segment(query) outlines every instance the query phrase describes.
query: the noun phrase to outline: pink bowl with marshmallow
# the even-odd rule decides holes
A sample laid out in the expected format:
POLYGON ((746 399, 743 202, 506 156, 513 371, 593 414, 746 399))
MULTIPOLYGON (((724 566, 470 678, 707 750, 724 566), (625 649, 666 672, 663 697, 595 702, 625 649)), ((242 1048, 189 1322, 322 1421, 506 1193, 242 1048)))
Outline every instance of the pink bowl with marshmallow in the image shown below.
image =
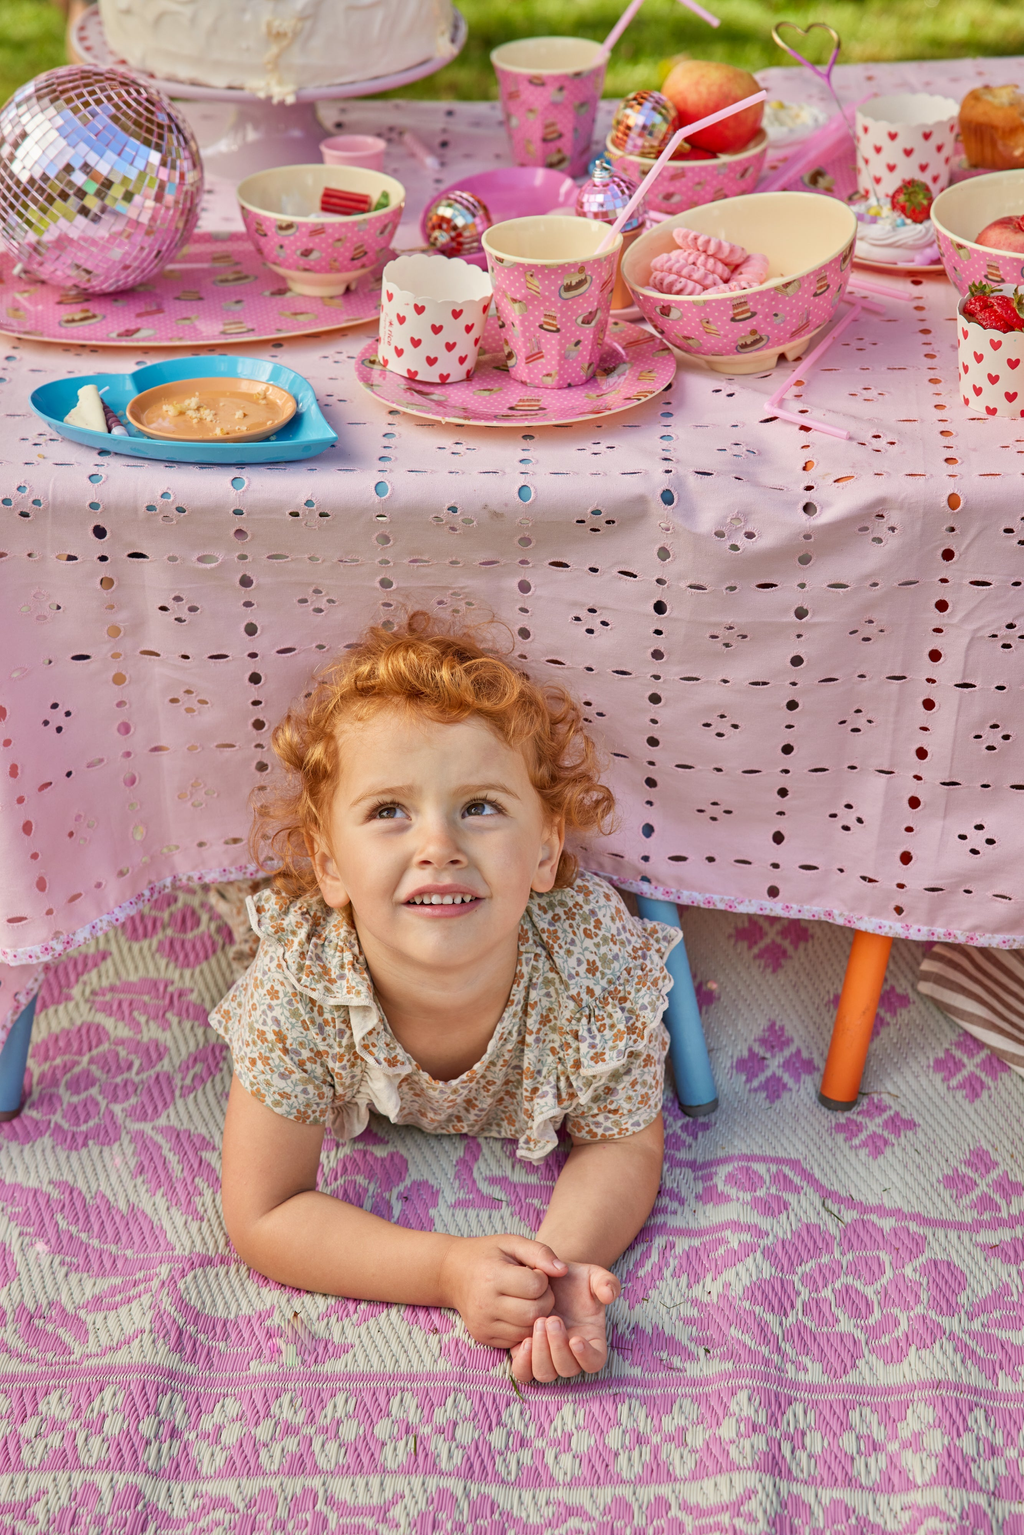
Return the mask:
MULTIPOLYGON (((762 172, 768 145, 766 134, 762 129, 743 150, 706 159, 673 161, 662 171, 645 199, 645 204, 650 211, 673 215, 703 204, 731 198, 753 191, 762 172)), ((646 177, 656 161, 620 151, 613 147, 610 134, 606 141, 606 151, 616 173, 624 175, 635 187, 646 177)))
POLYGON ((773 192, 743 196, 697 207, 668 219, 644 234, 623 253, 621 272, 645 318, 674 348, 706 360, 712 368, 733 373, 752 372, 773 366, 782 352, 792 360, 802 355, 810 338, 832 318, 847 287, 857 226, 853 211, 838 200, 811 193, 773 192), (753 287, 736 290, 710 288, 696 294, 664 293, 651 285, 653 262, 681 250, 673 234, 676 228, 712 238, 702 242, 713 260, 722 248, 735 247, 767 257, 768 269, 765 280, 753 287))

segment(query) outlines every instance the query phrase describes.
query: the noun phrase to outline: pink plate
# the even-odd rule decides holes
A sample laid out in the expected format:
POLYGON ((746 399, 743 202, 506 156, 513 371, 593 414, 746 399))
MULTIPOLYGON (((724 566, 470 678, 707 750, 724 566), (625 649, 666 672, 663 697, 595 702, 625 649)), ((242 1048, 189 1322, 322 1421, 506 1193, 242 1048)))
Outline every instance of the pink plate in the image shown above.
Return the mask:
MULTIPOLYGON (((431 196, 421 218, 421 236, 427 242, 426 223, 427 209, 441 197, 456 189, 470 192, 481 200, 487 208, 494 223, 516 218, 564 210, 574 211, 578 188, 574 181, 560 172, 540 167, 514 166, 499 168, 464 177, 431 196)), ((487 266, 485 254, 481 251, 462 258, 486 271, 487 266)))
POLYGON ((382 266, 395 253, 387 251, 382 262, 359 278, 354 288, 336 297, 305 297, 290 293, 283 279, 266 267, 243 232, 198 234, 158 276, 134 289, 104 295, 72 296, 48 284, 14 276, 12 257, 0 251, 0 332, 65 344, 79 331, 90 345, 186 347, 229 341, 254 342, 348 327, 374 320, 379 315, 382 266))
POLYGON ((915 276, 943 273, 945 269, 941 263, 936 263, 921 265, 883 262, 860 257, 855 254, 853 258, 853 265, 859 267, 863 266, 880 273, 888 272, 893 274, 915 276))
POLYGON ((497 320, 492 316, 487 322, 477 369, 467 381, 446 386, 416 383, 386 371, 377 360, 377 340, 362 349, 356 364, 357 381, 370 393, 390 407, 438 421, 467 426, 513 427, 526 420, 543 425, 571 424, 622 411, 645 402, 671 382, 676 370, 675 356, 662 339, 637 325, 611 320, 595 378, 581 385, 560 389, 535 388, 512 381, 505 366, 497 320))

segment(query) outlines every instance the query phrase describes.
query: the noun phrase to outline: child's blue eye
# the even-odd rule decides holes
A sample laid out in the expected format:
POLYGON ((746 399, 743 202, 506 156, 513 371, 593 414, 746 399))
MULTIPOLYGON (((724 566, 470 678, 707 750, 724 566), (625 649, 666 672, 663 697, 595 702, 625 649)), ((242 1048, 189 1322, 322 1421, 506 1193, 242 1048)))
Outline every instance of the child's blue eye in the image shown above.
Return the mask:
POLYGON ((464 814, 468 816, 486 816, 500 814, 499 808, 491 802, 484 800, 479 800, 470 803, 466 808, 464 814))

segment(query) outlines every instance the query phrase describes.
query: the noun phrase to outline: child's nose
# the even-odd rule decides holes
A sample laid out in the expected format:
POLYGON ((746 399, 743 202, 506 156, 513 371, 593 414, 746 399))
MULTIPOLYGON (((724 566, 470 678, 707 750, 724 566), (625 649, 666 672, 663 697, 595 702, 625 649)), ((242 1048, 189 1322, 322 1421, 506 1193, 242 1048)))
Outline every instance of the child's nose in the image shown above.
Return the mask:
POLYGON ((418 862, 438 866, 464 865, 468 862, 451 825, 445 817, 439 816, 424 820, 422 824, 422 835, 418 852, 418 862))

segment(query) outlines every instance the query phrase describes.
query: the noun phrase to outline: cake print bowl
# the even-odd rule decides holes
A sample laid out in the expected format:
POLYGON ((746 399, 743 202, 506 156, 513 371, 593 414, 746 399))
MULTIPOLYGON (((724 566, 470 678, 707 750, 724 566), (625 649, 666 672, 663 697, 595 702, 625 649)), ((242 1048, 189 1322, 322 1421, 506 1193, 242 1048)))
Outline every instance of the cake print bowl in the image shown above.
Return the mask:
MULTIPOLYGON (((671 161, 660 174, 644 201, 650 211, 673 215, 706 203, 735 197, 754 190, 761 173, 768 147, 767 135, 762 129, 746 148, 734 154, 721 154, 708 159, 671 161)), ((610 134, 606 141, 606 152, 616 172, 625 175, 635 187, 644 179, 656 161, 620 151, 613 146, 610 134)))
POLYGON ((781 353, 791 360, 801 357, 809 341, 832 317, 848 283, 857 226, 852 209, 837 200, 815 194, 783 191, 742 196, 698 207, 664 221, 631 245, 622 259, 622 273, 645 319, 676 349, 705 360, 713 369, 734 374, 756 372, 774 365, 781 353), (680 226, 743 246, 750 253, 762 253, 768 258, 768 277, 762 285, 743 291, 690 297, 668 295, 648 286, 653 258, 677 249, 672 230, 680 226))
POLYGON ((1024 252, 1001 251, 978 245, 976 235, 996 218, 1024 213, 1024 169, 1013 169, 980 176, 948 186, 933 202, 930 215, 946 274, 962 296, 968 294, 971 282, 982 281, 1009 289, 1024 284, 1024 252))
POLYGON ((391 256, 390 243, 402 215, 406 191, 400 182, 382 172, 341 165, 295 165, 261 171, 242 180, 236 192, 248 237, 266 265, 285 278, 291 291, 308 296, 334 297, 352 287, 359 277, 391 256), (329 215, 320 211, 321 195, 328 188, 369 196, 371 210, 386 193, 387 205, 379 210, 345 216, 329 215))

